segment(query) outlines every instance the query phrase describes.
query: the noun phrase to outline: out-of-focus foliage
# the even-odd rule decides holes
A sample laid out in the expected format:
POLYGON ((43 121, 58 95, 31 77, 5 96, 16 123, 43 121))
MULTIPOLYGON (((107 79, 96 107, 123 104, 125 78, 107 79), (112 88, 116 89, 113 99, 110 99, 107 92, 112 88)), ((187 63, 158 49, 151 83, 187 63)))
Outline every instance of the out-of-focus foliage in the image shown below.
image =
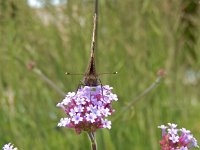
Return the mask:
MULTIPOLYGON (((97 140, 99 149, 114 150, 135 150, 159 150, 160 131, 156 126, 170 122, 174 122, 191 130, 200 142, 200 96, 199 92, 200 84, 200 19, 199 0, 162 0, 100 0, 100 6, 98 37, 98 48, 96 52, 97 68, 98 72, 108 72, 119 71, 117 76, 101 76, 102 84, 108 84, 114 87, 114 91, 119 94, 119 102, 113 106, 116 110, 116 117, 123 108, 156 79, 156 73, 159 68, 165 68, 167 72, 165 80, 155 89, 131 108, 123 112, 121 116, 113 120, 112 130, 97 130, 97 140)), ((30 8, 25 0, 0 0, 0 119, 0 145, 11 142, 22 150, 85 149, 89 149, 90 145, 86 134, 76 135, 73 130, 56 127, 58 120, 65 115, 55 106, 63 97, 47 84, 30 66, 34 62, 37 68, 51 80, 60 89, 64 91, 75 91, 81 78, 77 76, 66 76, 64 72, 81 73, 85 71, 88 61, 92 30, 93 0, 69 0, 61 5, 52 6, 49 0, 43 1, 43 8, 30 8)))

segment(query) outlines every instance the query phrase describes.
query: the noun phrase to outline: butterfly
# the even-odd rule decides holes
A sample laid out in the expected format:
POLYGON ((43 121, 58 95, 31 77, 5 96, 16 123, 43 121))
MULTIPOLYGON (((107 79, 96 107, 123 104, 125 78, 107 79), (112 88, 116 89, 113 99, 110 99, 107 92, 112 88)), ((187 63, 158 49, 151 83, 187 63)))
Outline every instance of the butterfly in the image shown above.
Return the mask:
POLYGON ((97 73, 96 74, 95 60, 94 56, 94 52, 95 51, 91 50, 91 54, 89 64, 83 78, 83 81, 82 81, 85 86, 96 86, 100 85, 100 80, 97 73))
MULTIPOLYGON (((92 86, 90 87, 95 86, 102 85, 101 82, 100 78, 99 80, 99 75, 106 74, 117 74, 117 72, 111 73, 105 73, 97 74, 95 64, 95 57, 94 53, 96 45, 97 28, 98 20, 98 1, 96 1, 95 6, 94 16, 93 25, 92 44, 91 42, 90 57, 89 64, 85 73, 83 74, 84 75, 83 80, 81 82, 82 85, 87 86, 92 86)), ((82 74, 73 74, 67 73, 65 74, 72 75, 83 75, 82 74)))

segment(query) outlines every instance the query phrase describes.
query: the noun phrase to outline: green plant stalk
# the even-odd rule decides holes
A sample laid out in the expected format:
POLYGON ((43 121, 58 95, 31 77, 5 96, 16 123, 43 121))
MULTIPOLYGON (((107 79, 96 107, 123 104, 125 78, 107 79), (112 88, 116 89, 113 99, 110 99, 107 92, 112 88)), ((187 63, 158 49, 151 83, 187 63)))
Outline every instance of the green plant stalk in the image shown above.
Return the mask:
POLYGON ((95 132, 89 132, 87 133, 91 143, 91 150, 97 150, 97 144, 95 136, 95 132))

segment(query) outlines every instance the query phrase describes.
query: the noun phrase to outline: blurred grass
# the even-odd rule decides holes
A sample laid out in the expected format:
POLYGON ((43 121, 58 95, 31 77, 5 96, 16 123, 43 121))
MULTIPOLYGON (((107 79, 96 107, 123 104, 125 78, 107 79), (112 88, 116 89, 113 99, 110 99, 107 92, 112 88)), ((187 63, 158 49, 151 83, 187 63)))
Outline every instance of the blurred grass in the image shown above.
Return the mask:
MULTIPOLYGON (((115 76, 101 76, 102 84, 108 84, 114 87, 114 92, 118 94, 119 101, 112 106, 116 109, 113 118, 117 116, 118 112, 153 82, 156 78, 156 72, 161 68, 165 68, 168 74, 163 82, 147 96, 128 110, 118 119, 113 122, 111 130, 97 130, 97 140, 99 149, 114 150, 130 150, 134 149, 141 150, 159 150, 159 140, 162 132, 156 126, 170 122, 174 122, 186 128, 191 129, 198 141, 200 141, 200 119, 199 80, 200 50, 199 26, 200 26, 198 1, 161 1, 157 0, 153 1, 127 0, 122 1, 114 0, 101 0, 100 9, 98 37, 98 48, 96 55, 98 72, 120 72, 115 76), (194 2, 197 7, 192 14, 185 11, 190 2, 194 2), (195 38, 190 41, 189 35, 185 32, 188 27, 195 38), (189 46, 185 43, 193 43, 189 46), (183 16, 188 19, 183 20, 183 16)), ((37 67, 61 89, 66 92, 75 90, 82 77, 76 76, 65 76, 64 72, 84 72, 88 63, 92 26, 93 1, 71 1, 57 9, 48 4, 45 8, 35 10, 27 6, 25 1, 1 0, 0 11, 0 132, 0 146, 10 141, 22 150, 32 150, 71 149, 77 150, 82 149, 89 149, 90 145, 86 134, 76 135, 72 129, 56 128, 57 123, 64 115, 62 111, 54 106, 64 98, 43 81, 32 71, 27 69, 27 64, 34 61, 37 67), (39 17, 50 15, 49 23, 39 17), (38 17, 38 13, 43 14, 38 17)))

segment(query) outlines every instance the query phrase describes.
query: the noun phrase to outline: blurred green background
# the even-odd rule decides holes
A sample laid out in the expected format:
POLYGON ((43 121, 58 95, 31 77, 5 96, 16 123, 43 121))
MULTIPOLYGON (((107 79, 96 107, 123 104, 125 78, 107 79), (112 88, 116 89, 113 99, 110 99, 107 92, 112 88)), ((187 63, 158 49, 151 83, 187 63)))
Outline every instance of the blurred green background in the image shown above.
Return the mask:
MULTIPOLYGON (((100 77, 103 83, 114 87, 114 92, 119 96, 119 101, 113 104, 116 111, 110 119, 114 121, 111 130, 97 130, 97 140, 99 150, 158 150, 161 132, 156 126, 170 122, 178 123, 180 127, 184 127, 191 130, 200 143, 200 35, 200 5, 198 0, 100 0, 98 39, 98 49, 96 53, 97 68, 98 72, 111 72, 118 71, 117 75, 110 75, 100 77), (168 74, 160 84, 146 96, 125 111, 122 109, 156 80, 156 72, 163 67, 168 74)), ((60 0, 60 5, 55 5, 49 0, 40 0, 42 5, 38 7, 30 7, 26 0, 0 0, 0 119, 0 147, 6 143, 11 142, 21 150, 75 150, 90 149, 90 144, 86 134, 76 135, 74 130, 66 128, 56 128, 57 124, 61 117, 66 117, 61 109, 56 108, 56 104, 62 100, 63 96, 48 84, 48 78, 63 92, 75 91, 82 76, 65 76, 65 72, 84 73, 88 63, 91 38, 93 11, 93 0, 60 0), (32 68, 33 64, 37 68, 32 68)))

